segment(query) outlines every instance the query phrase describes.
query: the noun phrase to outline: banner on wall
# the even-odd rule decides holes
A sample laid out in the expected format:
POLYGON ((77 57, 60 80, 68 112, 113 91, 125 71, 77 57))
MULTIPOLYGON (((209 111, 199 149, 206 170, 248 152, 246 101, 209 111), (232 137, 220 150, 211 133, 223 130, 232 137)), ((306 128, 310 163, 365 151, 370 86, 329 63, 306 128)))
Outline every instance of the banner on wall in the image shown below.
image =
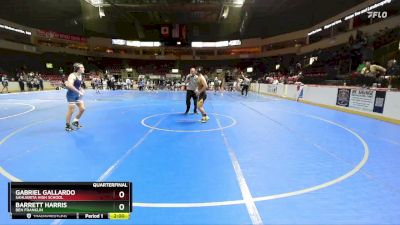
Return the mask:
POLYGON ((181 74, 166 74, 166 78, 181 78, 181 74))
POLYGON ((77 42, 86 43, 88 38, 80 36, 76 35, 72 35, 56 32, 53 31, 37 30, 37 34, 39 37, 43 37, 49 39, 56 39, 67 40, 77 42))
POLYGON ((340 106, 347 107, 349 106, 350 96, 350 89, 343 89, 339 88, 338 91, 336 105, 340 106))
POLYGON ((386 92, 384 91, 376 91, 374 106, 373 112, 382 113, 383 113, 384 106, 385 102, 386 92))
POLYGON ((351 92, 349 106, 351 108, 358 109, 358 110, 371 112, 373 111, 375 96, 375 91, 371 90, 363 89, 352 89, 351 92))
POLYGON ((338 88, 337 100, 336 105, 340 106, 347 107, 363 111, 370 112, 383 113, 384 105, 385 101, 386 93, 385 91, 377 91, 365 89, 342 89, 338 88))

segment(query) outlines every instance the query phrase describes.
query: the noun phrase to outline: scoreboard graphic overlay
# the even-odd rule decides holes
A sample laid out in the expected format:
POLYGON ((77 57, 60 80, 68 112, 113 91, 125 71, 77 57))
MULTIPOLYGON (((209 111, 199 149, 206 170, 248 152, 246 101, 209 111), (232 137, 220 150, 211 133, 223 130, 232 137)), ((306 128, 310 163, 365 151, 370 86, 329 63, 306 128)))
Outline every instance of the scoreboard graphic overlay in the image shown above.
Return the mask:
POLYGON ((11 182, 8 184, 9 198, 9 202, 8 211, 13 219, 129 219, 132 208, 132 182, 11 182))

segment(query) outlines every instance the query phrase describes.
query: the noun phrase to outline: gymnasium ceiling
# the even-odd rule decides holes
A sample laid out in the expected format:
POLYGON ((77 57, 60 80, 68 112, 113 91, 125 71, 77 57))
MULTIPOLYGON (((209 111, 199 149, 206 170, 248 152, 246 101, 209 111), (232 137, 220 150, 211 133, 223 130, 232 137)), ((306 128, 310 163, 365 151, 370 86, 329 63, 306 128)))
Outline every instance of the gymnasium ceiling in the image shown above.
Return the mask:
POLYGON ((2 0, 2 7, 0 7, 0 18, 9 20, 32 27, 73 34, 116 38, 150 40, 154 40, 159 37, 160 25, 167 24, 185 24, 188 29, 189 40, 213 41, 218 40, 257 37, 266 37, 307 28, 365 1, 365 0, 78 0, 2 0), (100 19, 97 3, 101 4, 105 16, 100 19))

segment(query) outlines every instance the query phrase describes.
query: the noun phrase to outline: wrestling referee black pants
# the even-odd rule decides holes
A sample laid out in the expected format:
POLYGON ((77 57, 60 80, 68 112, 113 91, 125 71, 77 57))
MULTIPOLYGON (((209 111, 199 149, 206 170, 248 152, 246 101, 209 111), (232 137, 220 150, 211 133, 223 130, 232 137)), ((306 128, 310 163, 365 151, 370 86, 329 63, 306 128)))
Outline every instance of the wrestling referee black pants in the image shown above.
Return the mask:
POLYGON ((197 113, 197 97, 195 93, 195 91, 191 90, 187 90, 186 95, 186 109, 185 114, 187 114, 189 112, 190 108, 191 98, 193 98, 194 106, 194 113, 197 113))

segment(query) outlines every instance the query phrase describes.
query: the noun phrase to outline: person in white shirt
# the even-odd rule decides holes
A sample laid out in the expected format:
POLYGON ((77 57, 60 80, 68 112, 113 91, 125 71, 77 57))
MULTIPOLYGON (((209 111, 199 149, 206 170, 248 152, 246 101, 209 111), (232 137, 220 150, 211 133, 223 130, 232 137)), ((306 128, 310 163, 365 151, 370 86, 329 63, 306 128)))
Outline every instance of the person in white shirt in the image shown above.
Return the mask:
POLYGON ((222 86, 221 88, 222 84, 222 81, 217 78, 219 77, 215 77, 214 82, 214 92, 215 90, 214 94, 218 93, 217 92, 217 91, 221 92, 222 90, 222 86))
POLYGON ((246 77, 242 71, 241 73, 243 80, 241 95, 244 95, 244 91, 245 92, 245 96, 247 96, 248 92, 248 89, 250 84, 250 80, 247 76, 246 77))
POLYGON ((3 87, 1 91, 2 94, 4 90, 5 88, 6 90, 6 92, 9 93, 8 84, 8 82, 7 75, 3 75, 1 81, 3 87))
POLYGON ((94 85, 96 92, 96 93, 100 94, 100 88, 101 90, 103 85, 101 80, 100 77, 96 77, 98 78, 94 78, 94 85))
POLYGON ((213 90, 214 88, 214 81, 211 81, 209 87, 210 90, 213 90))
POLYGON ((131 88, 132 83, 130 79, 128 78, 127 77, 126 82, 127 90, 130 90, 131 88))

